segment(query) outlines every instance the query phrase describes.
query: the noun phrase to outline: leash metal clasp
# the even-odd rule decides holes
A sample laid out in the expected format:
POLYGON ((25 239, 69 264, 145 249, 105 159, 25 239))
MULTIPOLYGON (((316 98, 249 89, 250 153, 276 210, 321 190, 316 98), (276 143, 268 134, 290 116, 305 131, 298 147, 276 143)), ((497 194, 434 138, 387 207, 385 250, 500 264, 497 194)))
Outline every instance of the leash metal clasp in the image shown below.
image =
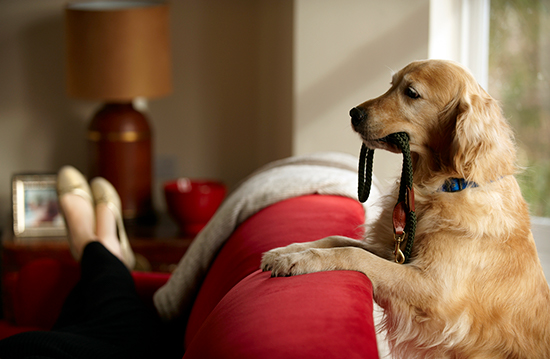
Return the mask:
POLYGON ((399 264, 403 264, 406 259, 404 254, 401 249, 401 244, 404 240, 405 236, 405 231, 407 215, 405 208, 408 209, 408 205, 404 202, 398 202, 394 208, 392 216, 394 234, 395 248, 393 253, 395 256, 395 262, 399 264))
POLYGON ((395 256, 395 262, 399 264, 403 264, 405 262, 405 258, 404 254, 401 249, 401 243, 403 242, 404 238, 404 233, 400 234, 395 234, 394 237, 395 245, 395 249, 393 253, 395 256))

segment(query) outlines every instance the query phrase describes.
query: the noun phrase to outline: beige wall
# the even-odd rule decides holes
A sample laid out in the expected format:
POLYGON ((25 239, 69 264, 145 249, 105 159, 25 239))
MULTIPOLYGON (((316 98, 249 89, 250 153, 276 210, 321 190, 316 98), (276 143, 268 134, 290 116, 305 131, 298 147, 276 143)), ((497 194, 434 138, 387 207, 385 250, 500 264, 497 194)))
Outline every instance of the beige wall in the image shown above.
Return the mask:
POLYGON ((63 34, 62 11, 63 1, 17 0, 0 1, 0 213, 3 224, 10 210, 11 176, 17 172, 52 171, 62 164, 70 162, 79 166, 84 163, 85 147, 82 139, 86 117, 92 108, 91 104, 68 100, 65 95, 63 71, 63 34))
MULTIPOLYGON (((428 1, 300 0, 172 0, 171 20, 175 89, 170 96, 149 102, 150 120, 155 132, 155 152, 157 161, 156 206, 163 207, 159 184, 165 179, 177 176, 220 178, 232 186, 260 165, 289 155, 324 150, 336 150, 357 154, 360 143, 349 127, 348 111, 354 105, 387 90, 390 77, 389 68, 397 69, 409 61, 427 56, 428 36, 428 1)), ((72 164, 86 172, 86 145, 84 138, 86 125, 94 110, 100 104, 67 98, 64 87, 63 0, 0 0, 0 215, 5 219, 10 211, 10 178, 16 172, 55 171, 64 164, 72 164)), ((398 158, 393 157, 388 161, 399 162, 398 158)))
MULTIPOLYGON (((341 151, 358 155, 361 146, 357 135, 351 129, 348 110, 368 99, 379 96, 389 88, 392 71, 397 71, 411 61, 427 58, 428 48, 429 0, 414 1, 406 0, 376 1, 352 0, 343 1, 321 0, 296 0, 295 4, 294 61, 295 66, 294 89, 293 152, 299 154, 325 150, 341 151)), ((376 151, 375 172, 380 179, 394 178, 399 172, 402 157, 381 151, 376 151)))
MULTIPOLYGON (((171 96, 150 102, 151 118, 156 134, 156 150, 159 174, 157 192, 161 189, 160 183, 168 177, 179 176, 219 178, 232 186, 262 164, 291 155, 291 139, 292 33, 292 1, 248 0, 197 0, 187 1, 172 1, 171 18, 175 90, 171 96)), ((157 193, 158 205, 162 204, 161 196, 157 193)))

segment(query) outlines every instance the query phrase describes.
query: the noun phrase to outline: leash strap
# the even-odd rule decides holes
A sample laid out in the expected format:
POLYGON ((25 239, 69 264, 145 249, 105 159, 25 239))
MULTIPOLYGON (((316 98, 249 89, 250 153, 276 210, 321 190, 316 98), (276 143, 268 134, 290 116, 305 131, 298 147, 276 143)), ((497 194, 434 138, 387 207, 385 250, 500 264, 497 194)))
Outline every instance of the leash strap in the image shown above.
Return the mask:
MULTIPOLYGON (((393 222, 395 246, 394 253, 396 262, 402 264, 408 262, 410 258, 416 230, 416 218, 414 202, 413 175, 412 163, 409 144, 409 137, 405 132, 390 134, 384 139, 400 148, 403 154, 403 163, 399 194, 396 206, 395 205, 392 218, 393 222), (402 243, 406 241, 405 249, 402 251, 402 243)), ((359 174, 358 197, 360 202, 364 202, 369 198, 372 182, 372 174, 374 150, 368 148, 363 144, 361 150, 359 164, 359 174)))

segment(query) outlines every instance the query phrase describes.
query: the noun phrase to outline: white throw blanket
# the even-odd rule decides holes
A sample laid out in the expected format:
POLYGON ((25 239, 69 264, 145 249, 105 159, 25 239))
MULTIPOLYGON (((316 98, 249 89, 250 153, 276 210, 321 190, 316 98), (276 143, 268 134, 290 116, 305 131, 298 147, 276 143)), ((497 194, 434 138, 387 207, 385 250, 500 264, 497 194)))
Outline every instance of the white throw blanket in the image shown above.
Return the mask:
MULTIPOLYGON (((187 317, 200 287, 213 260, 223 245, 238 225, 260 210, 274 203, 293 197, 310 194, 337 195, 357 199, 358 176, 357 174, 358 158, 353 156, 341 153, 319 153, 306 156, 293 157, 274 162, 265 166, 250 176, 228 197, 208 224, 197 236, 181 260, 167 283, 154 294, 154 303, 161 318, 169 320, 182 316, 187 317)), ((380 197, 379 187, 373 178, 371 194, 364 206, 367 219, 371 220, 378 216, 377 210, 369 205, 380 197)))

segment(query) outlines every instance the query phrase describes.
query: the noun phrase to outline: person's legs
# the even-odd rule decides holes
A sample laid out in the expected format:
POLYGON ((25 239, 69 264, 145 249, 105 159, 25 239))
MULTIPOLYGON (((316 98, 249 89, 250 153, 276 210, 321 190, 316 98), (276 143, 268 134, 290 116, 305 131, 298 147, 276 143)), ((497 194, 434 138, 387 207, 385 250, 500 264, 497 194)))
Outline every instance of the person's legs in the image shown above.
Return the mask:
POLYGON ((96 207, 96 213, 97 221, 96 232, 98 237, 101 242, 109 251, 123 262, 129 269, 133 269, 135 265, 135 257, 130 245, 124 226, 122 215, 121 201, 115 188, 104 178, 98 177, 91 182, 91 186, 96 207))
POLYGON ((113 212, 106 203, 101 203, 96 205, 95 210, 95 214, 97 219, 96 232, 101 243, 115 256, 120 260, 124 262, 124 258, 122 252, 120 242, 117 236, 117 224, 113 212))
MULTIPOLYGON (((63 311, 54 327, 55 331, 77 334, 91 338, 95 338, 124 349, 124 351, 136 355, 148 352, 158 330, 158 321, 146 307, 136 292, 133 279, 126 265, 133 260, 133 253, 130 253, 130 259, 123 253, 118 235, 125 230, 116 226, 123 226, 121 219, 120 199, 113 186, 104 179, 99 178, 92 181, 91 190, 96 203, 95 208, 87 208, 79 213, 81 217, 75 222, 71 216, 66 219, 68 228, 80 226, 85 222, 86 231, 71 231, 71 246, 81 258, 81 280, 66 301, 63 311), (92 237, 89 232, 90 226, 95 223, 92 237), (90 209, 95 217, 95 221, 90 219, 90 209), (83 242, 85 247, 79 252, 78 250, 83 242), (82 212, 86 214, 87 218, 82 218, 82 212)), ((72 216, 75 204, 74 198, 62 196, 62 208, 72 216)))
POLYGON ((135 290, 133 279, 127 267, 120 260, 120 244, 118 240, 114 214, 108 207, 97 206, 95 215, 89 189, 82 175, 73 168, 64 168, 59 175, 59 200, 68 227, 71 250, 75 259, 81 262, 81 279, 67 298, 58 320, 51 332, 26 332, 0 341, 0 358, 46 357, 51 358, 100 358, 113 357, 120 358, 153 357, 151 349, 157 342, 160 322, 144 305, 135 290))
POLYGON ((139 356, 150 352, 153 345, 157 342, 160 322, 145 306, 136 292, 132 276, 124 264, 99 242, 92 242, 85 247, 81 262, 81 279, 66 301, 61 314, 52 330, 80 335, 89 338, 94 338, 110 345, 116 346, 132 356, 139 356))

